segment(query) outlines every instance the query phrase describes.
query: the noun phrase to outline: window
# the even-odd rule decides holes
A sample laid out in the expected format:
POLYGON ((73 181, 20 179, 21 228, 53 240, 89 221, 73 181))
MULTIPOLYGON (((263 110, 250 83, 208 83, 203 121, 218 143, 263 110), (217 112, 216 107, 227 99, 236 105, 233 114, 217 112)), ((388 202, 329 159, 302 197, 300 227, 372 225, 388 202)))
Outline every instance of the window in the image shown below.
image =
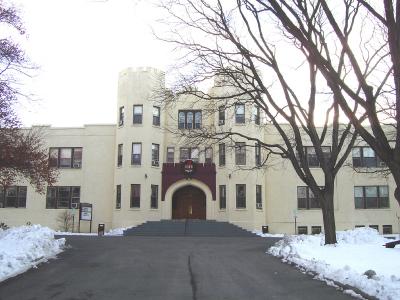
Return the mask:
POLYGON ((316 209, 320 208, 320 206, 317 200, 309 187, 305 186, 298 186, 297 189, 297 197, 298 209, 316 209))
POLYGON ((320 234, 322 230, 321 226, 311 226, 311 234, 320 234))
POLYGON ((386 234, 392 234, 392 225, 384 225, 382 226, 383 232, 381 233, 386 234))
POLYGON ((123 144, 118 144, 117 162, 117 166, 119 167, 122 166, 123 152, 123 144))
POLYGON ((219 205, 221 210, 224 209, 226 209, 226 185, 219 185, 219 205))
POLYGON ((152 166, 157 166, 158 168, 159 164, 159 144, 152 144, 152 166))
POLYGON ((120 209, 121 207, 121 185, 117 185, 116 188, 116 209, 120 209))
POLYGON ((81 147, 73 148, 66 148, 62 147, 64 148, 50 148, 49 153, 49 163, 51 167, 66 168, 81 168, 82 162, 82 149, 81 147))
POLYGON ((246 185, 244 184, 236 184, 236 208, 246 208, 246 185))
MULTIPOLYGON (((313 146, 305 146, 304 148, 304 152, 308 166, 311 167, 320 167, 320 163, 317 156, 315 149, 313 146)), ((323 154, 326 159, 329 159, 331 150, 332 149, 328 146, 321 146, 323 154)))
POLYGON ((119 108, 119 123, 118 121, 119 126, 123 126, 124 124, 124 106, 123 106, 119 108))
POLYGON ((366 226, 362 225, 356 225, 355 228, 364 228, 366 226))
POLYGON ((25 208, 26 206, 27 187, 25 186, 10 186, 6 188, 5 193, 3 187, 0 187, 0 208, 25 208))
POLYGON ((256 209, 262 209, 262 186, 260 185, 256 185, 256 209))
POLYGON ((130 206, 132 208, 140 208, 140 184, 131 184, 131 189, 130 206))
POLYGON ((236 165, 246 165, 246 144, 243 142, 238 142, 236 143, 235 144, 235 159, 236 165))
POLYGON ((180 162, 184 162, 189 159, 192 159, 194 163, 195 162, 199 162, 199 149, 196 147, 191 148, 189 147, 181 147, 180 150, 180 162))
POLYGON ((133 108, 133 124, 142 124, 143 110, 143 105, 134 105, 133 108))
POLYGON ((261 166, 261 145, 258 143, 256 143, 255 146, 255 165, 257 166, 261 166))
POLYGON ((378 231, 379 233, 379 225, 369 225, 369 227, 378 231))
POLYGON ((354 191, 355 209, 366 209, 389 208, 389 199, 388 186, 354 186, 354 191))
POLYGON ((245 122, 245 105, 243 104, 236 104, 235 107, 235 122, 238 124, 244 124, 245 122))
POLYGON ((219 144, 219 166, 225 166, 226 160, 225 148, 225 144, 223 143, 221 144, 219 144))
POLYGON ((80 201, 80 186, 54 186, 47 188, 46 203, 46 209, 65 209, 78 208, 80 201))
POLYGON ((205 163, 210 164, 213 162, 213 152, 211 147, 207 147, 206 149, 205 147, 205 163))
POLYGON ((174 147, 167 147, 167 163, 174 163, 174 147))
POLYGON ((374 150, 372 148, 368 147, 355 147, 352 149, 352 153, 353 167, 385 167, 385 163, 380 160, 375 154, 374 150))
POLYGON ((178 114, 178 128, 181 129, 197 129, 201 128, 202 118, 202 112, 198 110, 190 111, 185 110, 183 111, 179 111, 178 114))
POLYGON ((153 107, 153 125, 158 126, 160 125, 160 107, 154 106, 153 107))
POLYGON ((307 235, 308 233, 308 227, 306 226, 298 226, 297 228, 298 234, 303 234, 307 235))
POLYGON ((134 165, 141 165, 141 150, 142 146, 141 143, 132 143, 132 153, 131 164, 134 165))
POLYGON ((157 209, 158 207, 158 185, 151 185, 151 208, 153 209, 157 209))
POLYGON ((252 122, 253 120, 255 124, 260 125, 260 107, 258 106, 254 106, 253 108, 252 117, 252 122))
POLYGON ((221 106, 219 107, 218 120, 218 125, 224 125, 225 123, 225 106, 221 106))

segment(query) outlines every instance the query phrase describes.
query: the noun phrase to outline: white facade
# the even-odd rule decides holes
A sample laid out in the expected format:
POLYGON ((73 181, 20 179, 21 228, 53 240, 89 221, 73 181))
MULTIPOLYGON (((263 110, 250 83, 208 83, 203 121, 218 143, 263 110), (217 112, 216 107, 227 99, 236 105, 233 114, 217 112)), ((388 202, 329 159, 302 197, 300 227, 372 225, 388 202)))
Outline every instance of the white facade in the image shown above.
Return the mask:
MULTIPOLYGON (((265 168, 255 169, 255 147, 249 147, 245 154, 245 165, 237 166, 234 147, 226 143, 225 165, 220 165, 219 145, 188 145, 177 133, 180 112, 194 112, 192 126, 196 127, 195 112, 202 111, 201 127, 224 126, 269 142, 280 139, 271 125, 257 125, 251 117, 252 108, 245 105, 245 124, 236 124, 234 100, 226 105, 224 125, 220 125, 218 113, 208 113, 208 106, 187 96, 166 108, 160 106, 154 91, 163 86, 164 74, 154 69, 126 69, 120 73, 117 105, 118 125, 87 125, 82 128, 62 128, 42 127, 48 148, 64 149, 82 148, 82 161, 74 167, 61 168, 57 187, 80 187, 79 202, 93 204, 93 220, 92 231, 96 230, 99 223, 104 223, 107 229, 132 226, 151 220, 172 219, 177 208, 173 201, 175 192, 188 185, 199 188, 205 195, 205 219, 230 222, 250 230, 260 230, 262 225, 268 225, 271 233, 295 233, 294 214, 298 226, 307 227, 308 233, 320 226, 323 231, 321 209, 302 209, 298 207, 298 187, 306 186, 297 176, 288 160, 275 157, 265 168), (169 166, 179 174, 180 147, 197 147, 199 151, 199 169, 204 167, 206 148, 212 147, 212 164, 207 167, 216 170, 214 183, 210 184, 195 175, 190 179, 184 176, 166 184, 166 177, 172 176, 163 164, 167 162, 167 148, 174 148, 174 164, 169 166), (237 207, 236 185, 245 185, 245 207, 237 207), (220 185, 226 186, 226 208, 221 208, 220 185), (261 186, 261 204, 256 204, 256 185, 261 186), (140 201, 136 196, 131 185, 140 185, 140 201), (156 114, 157 106, 161 108, 159 122, 156 114), (151 148, 158 147, 158 160, 155 155, 151 148), (152 198, 152 193, 157 188, 157 196, 152 198), (134 153, 140 149, 140 156, 134 153), (120 197, 116 192, 120 187, 120 197), (135 117, 134 110, 138 113, 135 117)), ((395 185, 393 179, 371 174, 355 173, 351 167, 343 167, 336 178, 335 203, 336 226, 338 230, 350 229, 359 226, 377 225, 381 233, 390 229, 398 233, 400 209, 393 195, 395 185), (355 195, 370 193, 377 190, 377 202, 384 208, 355 208, 355 195), (386 205, 386 190, 388 190, 388 205, 386 205)), ((57 229, 61 226, 58 217, 63 212, 73 210, 53 207, 48 195, 36 194, 32 186, 27 186, 26 207, 10 207, 0 208, 0 221, 10 226, 32 223, 38 223, 57 229)), ((67 195, 64 202, 57 194, 54 206, 65 207, 69 192, 55 188, 60 195, 67 195)), ((81 232, 89 231, 89 222, 81 221, 81 232)), ((318 168, 314 168, 316 176, 323 180, 322 171, 318 168)), ((221 87, 213 87, 211 93, 221 93, 221 87)), ((75 209, 75 231, 77 227, 78 213, 75 209)), ((371 199, 364 198, 356 200, 365 203, 371 199)), ((7 199, 3 199, 3 206, 7 206, 7 199)), ((351 154, 347 164, 352 165, 351 154)), ((17 186, 23 186, 28 184, 21 182, 17 186)), ((192 117, 186 114, 186 121, 192 117)))

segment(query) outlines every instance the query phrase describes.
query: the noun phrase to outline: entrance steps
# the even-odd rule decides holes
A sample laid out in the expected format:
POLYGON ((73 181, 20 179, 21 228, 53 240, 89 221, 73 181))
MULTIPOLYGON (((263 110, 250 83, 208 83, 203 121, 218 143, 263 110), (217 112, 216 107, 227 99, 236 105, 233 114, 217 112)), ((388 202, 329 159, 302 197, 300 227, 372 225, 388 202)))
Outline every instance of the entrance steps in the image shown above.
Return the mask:
POLYGON ((189 219, 185 220, 171 220, 149 221, 136 227, 130 228, 124 231, 124 236, 187 236, 210 237, 256 237, 256 235, 237 226, 227 222, 219 222, 212 220, 194 220, 189 219))

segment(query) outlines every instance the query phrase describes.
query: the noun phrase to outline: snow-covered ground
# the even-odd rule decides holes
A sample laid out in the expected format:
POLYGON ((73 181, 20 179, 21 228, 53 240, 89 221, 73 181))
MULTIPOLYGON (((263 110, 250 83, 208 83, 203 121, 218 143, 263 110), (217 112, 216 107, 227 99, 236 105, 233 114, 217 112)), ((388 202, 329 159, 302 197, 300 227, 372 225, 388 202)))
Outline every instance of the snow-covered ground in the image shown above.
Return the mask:
POLYGON ((54 239, 54 230, 38 225, 33 225, 31 226, 24 226, 16 227, 5 230, 0 229, 0 282, 6 279, 17 275, 24 272, 33 267, 35 267, 40 263, 44 262, 51 258, 55 258, 57 254, 64 250, 65 239, 54 239))
MULTIPOLYGON (((124 230, 131 228, 132 227, 123 227, 125 228, 120 228, 112 229, 104 234, 106 236, 122 236, 124 230)), ((58 231, 54 233, 57 235, 66 235, 64 236, 70 235, 89 236, 96 236, 99 234, 96 232, 92 233, 88 233, 66 232, 58 231)))
POLYGON ((284 234, 272 234, 268 233, 264 234, 260 231, 259 230, 255 230, 251 232, 261 237, 273 237, 280 238, 284 237, 284 234))
MULTIPOLYGON (((337 239, 338 243, 335 245, 324 245, 324 238, 323 234, 317 235, 308 235, 286 236, 269 249, 268 253, 281 258, 285 262, 290 262, 295 264, 300 267, 303 271, 316 274, 315 279, 323 280, 330 284, 334 285, 332 281, 338 282, 355 287, 367 294, 382 299, 392 300, 396 299, 400 299, 400 246, 393 249, 382 247, 386 242, 393 241, 385 238, 379 234, 376 230, 369 228, 357 228, 357 229, 341 232, 337 232, 337 239), (369 270, 373 270, 377 274, 369 279, 364 273, 369 270)), ((354 292, 348 290, 344 292, 354 295, 354 292)))

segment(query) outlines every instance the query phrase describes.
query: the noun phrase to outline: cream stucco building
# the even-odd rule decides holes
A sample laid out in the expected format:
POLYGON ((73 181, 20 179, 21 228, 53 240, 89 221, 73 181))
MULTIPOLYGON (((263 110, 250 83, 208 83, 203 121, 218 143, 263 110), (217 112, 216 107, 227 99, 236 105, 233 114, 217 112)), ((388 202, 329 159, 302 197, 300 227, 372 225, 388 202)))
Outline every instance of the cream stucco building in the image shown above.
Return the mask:
MULTIPOLYGON (((7 190, 6 196, 0 199, 0 221, 12 226, 30 223, 39 223, 56 229, 60 227, 60 215, 65 211, 75 214, 75 229, 77 231, 79 203, 91 203, 93 208, 93 232, 101 222, 107 229, 137 225, 150 220, 193 218, 227 221, 250 230, 260 230, 262 225, 267 225, 271 233, 294 233, 296 215, 296 231, 302 233, 316 233, 323 229, 322 215, 309 191, 295 173, 289 161, 274 157, 265 168, 253 168, 264 156, 254 147, 243 147, 249 141, 221 142, 210 144, 189 144, 180 136, 175 133, 181 130, 195 130, 205 127, 213 128, 224 126, 269 142, 279 140, 272 126, 261 123, 259 112, 247 105, 232 103, 219 112, 188 96, 167 107, 160 106, 153 92, 163 86, 164 75, 160 71, 150 68, 122 70, 119 79, 117 109, 118 125, 86 125, 81 128, 53 128, 49 126, 41 126, 49 149, 50 162, 60 170, 58 183, 44 194, 37 194, 32 187, 23 182, 7 190)), ((398 232, 400 209, 393 196, 395 185, 391 177, 357 173, 350 167, 343 167, 336 178, 335 208, 337 230, 349 229, 359 226, 373 226, 383 233, 398 232)), ((380 168, 379 160, 368 146, 357 146, 348 159, 348 164, 380 168)), ((316 164, 312 171, 323 181, 322 172, 316 164)), ((89 222, 82 221, 80 230, 85 232, 89 231, 89 222)), ((214 85, 211 92, 218 93, 222 88, 214 85)))

